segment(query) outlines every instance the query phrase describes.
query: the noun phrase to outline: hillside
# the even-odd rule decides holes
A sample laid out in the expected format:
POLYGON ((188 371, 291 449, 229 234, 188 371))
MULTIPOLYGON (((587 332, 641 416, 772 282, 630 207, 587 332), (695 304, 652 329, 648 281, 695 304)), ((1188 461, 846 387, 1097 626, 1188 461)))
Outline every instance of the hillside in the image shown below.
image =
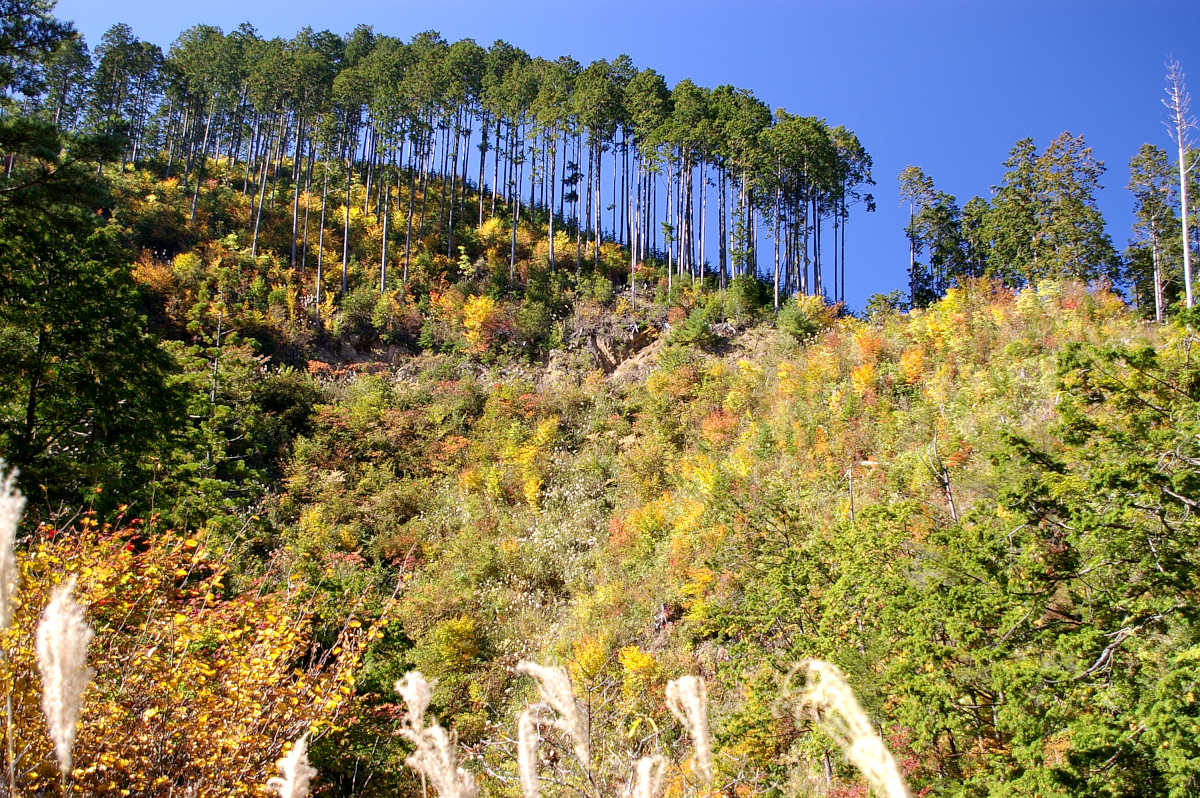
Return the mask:
POLYGON ((0 791, 15 795, 246 796, 307 794, 333 796, 493 796, 865 796, 884 792, 863 759, 886 746, 913 796, 1188 796, 1200 791, 1197 577, 1200 572, 1200 363, 1192 357, 1200 316, 1190 305, 1188 211, 1176 218, 1169 155, 1147 144, 1132 163, 1138 238, 1118 257, 1095 202, 1101 165, 1080 136, 1017 141, 995 195, 959 206, 915 165, 899 175, 908 214, 908 291, 874 296, 859 315, 844 306, 848 209, 874 207, 870 157, 851 130, 770 108, 745 89, 675 85, 621 56, 587 66, 423 32, 406 42, 361 26, 345 36, 305 28, 288 40, 196 25, 165 53, 116 24, 91 53, 43 1, 17 0, 0 25, 0 689, 6 694, 0 791), (863 706, 812 698, 841 672, 863 706))
MULTIPOLYGON (((529 687, 512 669, 521 657, 562 662, 589 703, 599 778, 621 781, 636 753, 661 749, 683 765, 688 751, 662 708, 666 680, 695 671, 708 680, 718 782, 727 791, 855 794, 855 776, 839 767, 828 741, 789 716, 784 688, 791 665, 807 657, 826 657, 844 668, 901 762, 915 793, 1134 794, 1151 777, 1163 792, 1190 790, 1192 621, 1196 378, 1189 326, 1146 327, 1112 294, 1051 282, 1016 293, 981 283, 954 290, 925 311, 839 319, 816 302, 772 325, 753 310, 695 341, 685 316, 623 368, 606 375, 586 337, 568 341, 543 364, 488 364, 436 352, 357 370, 313 360, 314 381, 287 369, 241 378, 311 392, 311 407, 261 499, 188 526, 186 495, 164 513, 186 535, 159 532, 147 543, 142 521, 90 515, 66 534, 39 531, 38 558, 88 563, 80 589, 92 607, 105 604, 130 556, 141 559, 139 603, 175 602, 190 639, 211 642, 133 660, 145 680, 159 668, 192 668, 214 686, 208 740, 230 733, 230 685, 285 701, 261 718, 243 769, 225 768, 224 791, 262 782, 279 733, 311 725, 321 783, 336 794, 393 795, 414 788, 392 736, 393 681, 412 667, 435 679, 434 710, 456 733, 488 795, 514 791, 513 722, 529 687), (246 630, 288 629, 287 642, 247 641, 260 660, 225 641, 228 613, 240 613, 246 630), (292 658, 310 674, 298 683, 266 675, 292 658)), ((217 778, 199 759, 182 773, 170 765, 196 715, 169 706, 207 693, 166 691, 127 708, 85 706, 76 760, 108 763, 102 775, 79 775, 79 784, 143 783, 147 772, 217 778), (156 736, 103 734, 116 717, 163 712, 156 736), (129 753, 166 744, 175 755, 129 753)), ((102 637, 170 640, 179 634, 93 610, 102 637)), ((671 770, 672 791, 686 790, 687 770, 671 770)), ((26 573, 35 594, 43 583, 34 559, 26 573)), ((100 685, 118 677, 100 666, 100 685)))

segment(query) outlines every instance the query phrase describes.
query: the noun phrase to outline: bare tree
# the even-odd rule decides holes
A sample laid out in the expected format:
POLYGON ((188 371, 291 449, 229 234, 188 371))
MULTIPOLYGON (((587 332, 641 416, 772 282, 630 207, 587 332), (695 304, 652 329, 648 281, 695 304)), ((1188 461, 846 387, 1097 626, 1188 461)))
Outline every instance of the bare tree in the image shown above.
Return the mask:
POLYGON ((1189 157, 1192 144, 1192 134, 1197 124, 1196 119, 1190 113, 1190 96, 1186 87, 1185 76, 1179 62, 1172 58, 1167 63, 1167 77, 1166 98, 1162 101, 1168 112, 1169 118, 1165 124, 1178 149, 1178 162, 1181 202, 1184 277, 1187 307, 1191 308, 1194 304, 1189 237, 1189 219, 1187 175, 1195 168, 1196 162, 1189 157))

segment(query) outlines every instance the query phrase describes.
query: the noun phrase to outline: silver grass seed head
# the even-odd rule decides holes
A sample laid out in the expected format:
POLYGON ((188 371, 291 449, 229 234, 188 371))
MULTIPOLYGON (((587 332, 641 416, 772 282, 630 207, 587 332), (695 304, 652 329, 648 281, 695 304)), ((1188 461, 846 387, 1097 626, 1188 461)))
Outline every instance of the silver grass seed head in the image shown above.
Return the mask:
POLYGON ((819 727, 836 742, 848 760, 859 769, 872 791, 883 798, 909 798, 909 791, 890 752, 876 731, 841 671, 830 663, 819 660, 810 660, 802 665, 806 679, 797 706, 797 715, 806 710, 814 716, 819 727))
POLYGON ((586 722, 574 694, 566 671, 563 667, 544 666, 532 661, 523 660, 518 663, 516 670, 533 678, 538 682, 542 700, 552 708, 557 716, 553 724, 571 739, 576 757, 583 766, 588 768, 589 760, 588 731, 586 722))
POLYGON ((476 798, 478 791, 473 774, 457 765, 453 742, 446 730, 435 722, 427 728, 406 730, 404 734, 415 744, 415 750, 405 761, 410 768, 426 777, 441 798, 476 798))
POLYGON ((310 766, 307 757, 308 737, 306 733, 296 741, 289 753, 277 762, 277 767, 281 776, 269 779, 267 783, 268 788, 277 792, 279 798, 306 798, 309 792, 311 780, 316 777, 317 771, 310 766))
POLYGON ((36 652, 43 689, 42 704, 61 773, 65 776, 71 772, 73 746, 82 705, 82 696, 93 673, 86 663, 88 645, 94 633, 85 619, 84 609, 72 597, 76 578, 72 576, 56 588, 49 603, 43 612, 36 633, 36 652))
POLYGON ((666 762, 665 758, 660 755, 640 758, 635 765, 634 783, 629 794, 630 798, 656 798, 661 791, 664 777, 666 762))
POLYGON ((403 678, 395 682, 394 689, 405 701, 407 708, 407 721, 412 728, 418 730, 422 727, 424 715, 432 699, 432 691, 426 679, 419 671, 414 670, 406 673, 403 678))
POLYGON ((440 798, 476 798, 478 790, 473 774, 458 766, 451 736, 434 719, 429 726, 425 726, 424 716, 432 697, 432 690, 422 674, 414 669, 395 683, 394 688, 406 703, 407 713, 400 733, 414 745, 415 751, 404 761, 408 766, 425 777, 433 786, 440 798))
POLYGON ((696 770, 705 782, 713 779, 711 744, 707 715, 707 698, 704 680, 698 676, 686 675, 668 683, 666 689, 666 700, 669 710, 687 730, 692 741, 695 754, 694 763, 696 770))
POLYGON ((12 469, 5 473, 5 462, 0 458, 0 629, 7 628, 12 620, 17 579, 17 570, 15 556, 15 541, 17 527, 23 512, 25 501, 24 497, 16 486, 17 469, 12 469))
POLYGON ((537 798, 539 793, 538 778, 538 749, 540 741, 540 714, 549 708, 545 703, 536 703, 526 708, 518 717, 518 772, 523 798, 537 798))

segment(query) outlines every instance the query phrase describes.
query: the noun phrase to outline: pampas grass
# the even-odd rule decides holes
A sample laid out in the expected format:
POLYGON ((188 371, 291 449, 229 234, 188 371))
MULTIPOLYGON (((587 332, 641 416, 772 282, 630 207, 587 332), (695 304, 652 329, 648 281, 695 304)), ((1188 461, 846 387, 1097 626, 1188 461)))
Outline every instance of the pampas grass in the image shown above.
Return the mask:
POLYGON ((844 675, 835 665, 819 660, 810 660, 800 666, 805 675, 805 682, 796 707, 798 716, 808 711, 818 726, 835 741, 849 761, 858 768, 873 791, 884 798, 909 798, 910 794, 894 759, 855 696, 844 675))
POLYGON ((541 702, 526 708, 518 718, 518 771, 522 794, 526 798, 537 798, 539 792, 537 766, 537 756, 540 739, 539 715, 549 707, 541 702))
MULTIPOLYGON (((13 469, 5 473, 5 462, 0 458, 0 631, 6 630, 12 621, 14 600, 17 586, 17 570, 15 556, 15 544, 16 530, 24 508, 25 499, 16 486, 17 470, 13 469)), ((6 710, 5 714, 6 726, 5 734, 7 759, 6 768, 9 792, 11 796, 16 796, 15 775, 15 757, 13 741, 13 701, 10 687, 5 696, 6 710)), ((6 649, 0 649, 0 657, 7 659, 8 653, 6 649)))
POLYGON ((555 712, 554 726, 562 731, 572 742, 575 755, 585 770, 589 764, 588 725, 576 699, 565 669, 558 667, 544 666, 532 661, 523 660, 518 663, 516 670, 535 679, 538 683, 543 702, 555 712))
POLYGON ((687 730, 692 741, 695 753, 694 766, 705 783, 713 779, 711 744, 707 716, 707 700, 705 684, 702 678, 692 675, 686 675, 668 683, 666 687, 666 702, 669 710, 687 730))
POLYGON ((17 573, 15 558, 15 542, 16 530, 24 509, 25 499, 16 486, 17 471, 14 469, 5 474, 5 462, 0 458, 0 630, 7 628, 12 622, 14 597, 16 589, 17 573))
POLYGON ((277 764, 281 776, 271 778, 267 783, 268 788, 277 791, 279 798, 307 798, 311 780, 317 775, 317 771, 309 765, 307 757, 307 735, 303 735, 296 741, 288 755, 280 759, 277 764))
POLYGON ((395 684, 396 691, 405 699, 408 709, 400 733, 416 747, 414 753, 405 760, 406 764, 432 784, 440 798, 476 798, 478 791, 473 774, 458 766, 453 742, 449 734, 434 719, 429 727, 424 725, 424 715, 431 697, 431 691, 427 682, 419 671, 411 671, 395 684))
POLYGON ((36 632, 36 651, 43 688, 42 705, 65 787, 72 768, 72 753, 84 690, 93 674, 86 663, 88 644, 94 634, 84 618, 84 609, 72 597, 76 579, 72 577, 57 587, 42 615, 36 632))
POLYGON ((640 758, 636 763, 634 780, 630 794, 630 798, 655 798, 661 792, 666 763, 665 758, 659 755, 640 758))

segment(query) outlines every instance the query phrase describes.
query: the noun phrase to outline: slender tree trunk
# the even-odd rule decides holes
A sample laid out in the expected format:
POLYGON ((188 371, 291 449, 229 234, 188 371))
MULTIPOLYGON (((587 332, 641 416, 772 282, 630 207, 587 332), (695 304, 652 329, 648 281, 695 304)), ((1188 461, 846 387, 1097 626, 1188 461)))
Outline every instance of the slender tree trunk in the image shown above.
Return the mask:
MULTIPOLYGON (((481 141, 480 145, 481 153, 478 171, 478 203, 477 224, 482 225, 484 218, 484 202, 485 198, 484 181, 485 168, 489 147, 489 125, 490 121, 486 112, 482 115, 480 128, 481 132, 481 141)), ((495 180, 492 187, 494 197, 495 180)))
POLYGON ((204 139, 201 148, 200 161, 196 171, 196 183, 193 194, 189 218, 189 224, 194 223, 200 185, 203 175, 209 134, 212 120, 215 110, 210 110, 205 126, 204 139))
POLYGON ((702 158, 700 166, 700 212, 698 258, 698 270, 702 281, 705 275, 706 263, 706 247, 705 243, 707 230, 706 177, 706 163, 702 158))
POLYGON ((422 193, 421 206, 418 221, 418 242, 422 239, 426 219, 427 201, 433 165, 434 154, 435 133, 432 127, 432 111, 428 116, 428 127, 423 164, 422 181, 422 193))
POLYGON ((667 224, 663 232, 666 249, 668 272, 668 289, 667 296, 670 303, 673 289, 674 259, 676 232, 677 227, 673 213, 672 203, 674 192, 673 160, 668 152, 666 163, 666 169, 665 214, 664 218, 667 224))
POLYGON ((302 162, 300 153, 303 138, 302 121, 298 117, 297 126, 296 151, 294 155, 294 164, 293 168, 294 178, 292 217, 291 249, 290 264, 292 269, 296 268, 297 252, 300 183, 300 174, 298 170, 302 162))
POLYGON ((324 251, 323 244, 325 228, 328 188, 328 160, 323 162, 323 181, 319 230, 318 245, 318 258, 316 282, 316 304, 315 313, 318 332, 321 328, 321 306, 323 283, 323 255, 324 251))
MULTIPOLYGON (((459 127, 457 111, 452 131, 453 151, 451 155, 450 195, 447 222, 447 257, 453 260, 453 225, 456 188, 458 180, 459 127)), ((445 189, 443 185, 443 196, 445 196, 445 189)))
MULTIPOLYGON (((595 149, 595 166, 596 170, 593 202, 594 206, 594 225, 593 229, 594 247, 594 262, 598 268, 601 261, 601 246, 603 237, 602 222, 602 181, 603 149, 598 143, 595 149)), ((615 190, 616 160, 614 156, 613 163, 614 190, 613 194, 614 210, 614 221, 615 223, 615 204, 618 200, 615 190)), ((617 231, 614 223, 613 235, 616 237, 617 231)))
POLYGON ((1161 263, 1161 249, 1158 230, 1154 229, 1152 233, 1153 288, 1155 308, 1155 321, 1161 324, 1164 320, 1164 306, 1163 283, 1161 263))
POLYGON ((440 175, 439 208, 438 226, 440 231, 445 231, 446 209, 446 194, 448 174, 447 161, 449 150, 449 129, 443 127, 441 149, 441 163, 439 171, 440 175))
POLYGON ((522 168, 521 164, 515 164, 515 181, 516 189, 514 189, 514 212, 512 218, 511 233, 510 256, 509 283, 514 281, 517 238, 521 207, 521 195, 519 190, 519 186, 522 178, 521 170, 522 168))
MULTIPOLYGON (((493 155, 493 165, 491 187, 490 207, 489 216, 494 217, 496 212, 501 149, 500 146, 500 137, 501 121, 498 115, 495 121, 495 133, 494 137, 496 145, 493 155)), ((481 196, 481 215, 482 213, 482 194, 481 196)), ((507 181, 506 183, 506 193, 507 191, 507 181)))
POLYGON ((1189 234, 1189 205, 1188 182, 1187 177, 1192 167, 1187 165, 1188 155, 1184 145, 1184 138, 1181 134, 1178 148, 1181 209, 1183 259, 1186 307, 1190 308, 1194 306, 1193 285, 1191 259, 1191 240, 1189 234))
MULTIPOLYGON (((638 258, 639 237, 639 227, 638 220, 640 213, 641 191, 640 175, 634 178, 634 190, 628 194, 627 200, 635 205, 629 212, 628 217, 630 221, 630 285, 631 297, 636 299, 636 266, 638 258)), ((635 158, 634 168, 637 169, 637 162, 635 158)))
POLYGON ((307 166, 305 173, 305 186, 304 191, 306 198, 304 213, 304 224, 303 241, 301 249, 301 260, 300 267, 302 279, 305 275, 307 259, 307 250, 309 239, 309 212, 311 204, 311 184, 314 165, 315 149, 310 142, 308 149, 307 166))
POLYGON ((390 186, 385 177, 383 181, 383 226, 381 246, 380 275, 380 291, 381 295, 386 293, 387 275, 387 257, 390 214, 390 186))
POLYGON ((724 169, 718 169, 718 200, 719 204, 718 217, 718 280, 719 286, 723 291, 726 287, 727 265, 727 211, 726 174, 724 169))
POLYGON ((780 306, 780 282, 781 278, 780 247, 779 243, 782 182, 782 166, 781 161, 777 159, 777 167, 773 225, 774 261, 773 296, 774 310, 778 313, 780 306))
POLYGON ((555 268, 554 225, 555 181, 557 176, 556 172, 557 156, 557 138, 553 130, 548 136, 550 172, 548 176, 549 180, 549 201, 546 206, 548 218, 548 253, 549 267, 552 272, 555 268))
POLYGON ((252 259, 256 257, 257 247, 257 243, 260 227, 262 211, 267 180, 267 172, 270 162, 270 154, 268 150, 267 157, 262 158, 261 170, 262 174, 259 183, 259 194, 256 206, 255 221, 252 239, 252 244, 251 255, 252 259))
POLYGON ((352 162, 353 149, 349 149, 345 161, 346 172, 345 195, 345 200, 343 208, 343 246, 341 276, 341 293, 344 297, 348 290, 348 263, 351 190, 352 162))
POLYGON ((409 191, 404 262, 402 278, 402 284, 407 286, 411 253, 412 233, 415 202, 416 178, 416 167, 415 158, 418 144, 414 141, 409 150, 409 191))
POLYGON ((846 227, 848 220, 848 215, 846 211, 845 196, 845 183, 843 179, 843 189, 841 197, 841 230, 839 243, 841 250, 840 264, 841 266, 841 288, 839 301, 845 302, 846 278, 846 258, 845 253, 846 231, 846 227))
POLYGON ((364 195, 363 212, 364 216, 368 214, 372 187, 374 182, 374 175, 376 136, 373 124, 368 120, 366 127, 367 133, 363 142, 364 158, 363 156, 365 174, 364 179, 364 195))

